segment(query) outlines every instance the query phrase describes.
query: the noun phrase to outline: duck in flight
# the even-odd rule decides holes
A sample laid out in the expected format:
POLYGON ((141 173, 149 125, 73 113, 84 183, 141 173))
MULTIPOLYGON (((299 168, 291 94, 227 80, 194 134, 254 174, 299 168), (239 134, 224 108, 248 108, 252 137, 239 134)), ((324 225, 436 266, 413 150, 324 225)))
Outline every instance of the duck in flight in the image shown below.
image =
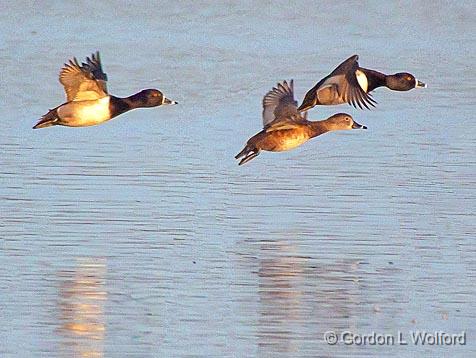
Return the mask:
POLYGON ((55 108, 48 111, 33 128, 43 128, 58 125, 74 127, 80 127, 96 125, 109 120, 123 113, 136 108, 154 107, 167 104, 176 104, 177 102, 167 99, 158 89, 146 89, 128 97, 122 98, 109 95, 106 87, 107 75, 103 72, 99 52, 97 52, 86 58, 86 63, 79 64, 75 57, 64 65, 59 75, 59 81, 64 87, 66 94, 66 102, 55 108))
POLYGON ((297 103, 294 98, 293 85, 293 79, 288 83, 284 81, 280 83, 265 95, 263 99, 263 130, 249 139, 246 144, 243 150, 234 157, 241 160, 238 165, 244 164, 259 155, 261 150, 277 152, 290 150, 299 146, 311 139, 324 133, 337 130, 365 129, 368 127, 358 124, 349 114, 343 113, 336 114, 324 120, 318 121, 307 121, 307 114, 302 115, 298 110, 297 103))
POLYGON ((379 87, 383 86, 396 91, 406 91, 416 88, 425 88, 426 84, 416 79, 412 74, 404 72, 391 75, 386 75, 380 72, 360 67, 358 61, 358 55, 353 55, 342 63, 327 76, 322 79, 311 89, 307 92, 301 105, 297 110, 301 112, 306 111, 317 105, 335 105, 345 103, 351 104, 355 107, 371 109, 369 106, 374 107, 377 102, 371 97, 370 92, 379 87))

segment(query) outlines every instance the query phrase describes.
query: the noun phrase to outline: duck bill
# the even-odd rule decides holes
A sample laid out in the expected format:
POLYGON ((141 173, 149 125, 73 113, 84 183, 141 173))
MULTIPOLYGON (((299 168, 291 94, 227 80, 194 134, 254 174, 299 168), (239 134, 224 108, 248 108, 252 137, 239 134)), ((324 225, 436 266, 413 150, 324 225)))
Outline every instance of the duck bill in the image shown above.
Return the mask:
POLYGON ((362 125, 354 121, 352 127, 352 129, 366 129, 368 128, 364 125, 362 125))
POLYGON ((173 101, 171 100, 165 97, 164 96, 162 104, 169 105, 174 105, 179 103, 175 101, 173 101))
POLYGON ((416 80, 416 83, 415 88, 426 88, 427 86, 426 84, 418 80, 416 80))

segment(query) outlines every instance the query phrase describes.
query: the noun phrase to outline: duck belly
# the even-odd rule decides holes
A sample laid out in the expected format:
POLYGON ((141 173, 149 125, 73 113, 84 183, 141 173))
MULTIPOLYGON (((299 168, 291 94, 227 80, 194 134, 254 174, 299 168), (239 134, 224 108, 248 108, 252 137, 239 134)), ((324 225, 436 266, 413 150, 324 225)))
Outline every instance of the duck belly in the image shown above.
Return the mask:
POLYGON ((277 133, 269 139, 266 144, 262 149, 270 151, 274 151, 278 152, 283 151, 287 151, 296 148, 304 143, 309 140, 309 136, 307 133, 287 131, 283 131, 283 133, 277 133))
POLYGON ((58 115, 63 125, 77 127, 97 125, 110 119, 111 117, 109 106, 109 96, 97 100, 75 101, 70 102, 58 108, 58 115))
POLYGON ((316 94, 317 98, 317 103, 323 105, 336 105, 345 103, 342 97, 339 93, 338 88, 339 80, 343 78, 343 76, 334 76, 325 81, 318 90, 316 94))

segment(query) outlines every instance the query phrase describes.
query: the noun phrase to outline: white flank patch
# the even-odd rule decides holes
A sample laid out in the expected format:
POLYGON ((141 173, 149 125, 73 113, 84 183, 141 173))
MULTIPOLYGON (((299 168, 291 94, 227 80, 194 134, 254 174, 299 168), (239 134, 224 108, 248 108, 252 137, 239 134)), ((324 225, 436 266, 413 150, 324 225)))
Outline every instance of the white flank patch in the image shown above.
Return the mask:
POLYGON ((367 77, 364 72, 360 71, 361 70, 356 70, 355 75, 356 73, 357 80, 360 86, 363 90, 363 91, 367 93, 368 85, 368 81, 367 77))
POLYGON ((110 114, 109 107, 110 97, 109 96, 96 100, 74 101, 69 103, 59 108, 58 113, 63 120, 71 126, 89 126, 101 123, 110 119, 110 114))
POLYGON ((94 101, 90 104, 86 104, 87 101, 83 102, 84 106, 80 107, 77 116, 81 118, 86 122, 94 122, 94 124, 103 122, 108 119, 110 115, 109 106, 110 97, 108 96, 95 101, 94 101))

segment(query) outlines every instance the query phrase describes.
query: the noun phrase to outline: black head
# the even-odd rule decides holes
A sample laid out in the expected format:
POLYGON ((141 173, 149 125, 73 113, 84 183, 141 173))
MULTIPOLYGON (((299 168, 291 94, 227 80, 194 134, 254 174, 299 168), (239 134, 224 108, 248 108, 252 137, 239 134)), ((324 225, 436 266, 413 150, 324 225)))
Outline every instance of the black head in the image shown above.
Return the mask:
POLYGON ((141 102, 141 107, 153 107, 162 105, 167 104, 177 104, 177 102, 173 101, 170 100, 163 95, 159 90, 153 89, 145 89, 140 92, 136 95, 138 100, 141 102))
POLYGON ((387 76, 386 83, 387 87, 393 90, 400 91, 406 91, 410 90, 414 88, 422 88, 426 87, 426 84, 417 80, 412 74, 403 72, 404 73, 399 73, 392 75, 387 76))

